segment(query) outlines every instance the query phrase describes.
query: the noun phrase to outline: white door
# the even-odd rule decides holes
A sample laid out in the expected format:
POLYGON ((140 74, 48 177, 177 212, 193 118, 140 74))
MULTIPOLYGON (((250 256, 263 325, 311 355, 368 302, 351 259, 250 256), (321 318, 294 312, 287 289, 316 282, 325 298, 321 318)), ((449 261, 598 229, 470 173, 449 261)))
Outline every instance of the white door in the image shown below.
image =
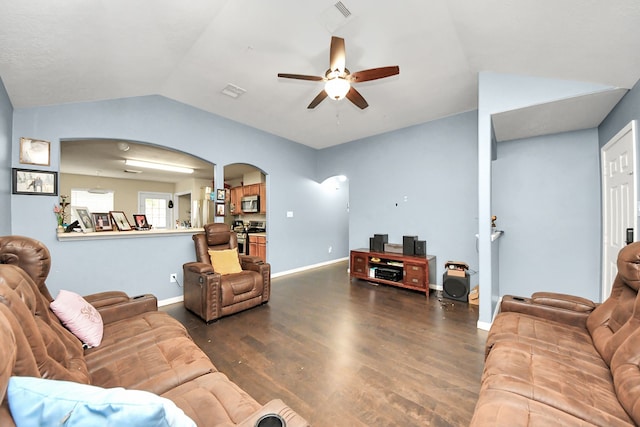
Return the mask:
POLYGON ((603 255, 602 298, 603 302, 609 296, 614 279, 617 273, 617 268, 616 264, 618 252, 626 245, 627 229, 633 229, 634 240, 638 240, 637 231, 637 221, 636 158, 636 121, 634 120, 626 126, 601 149, 602 172, 603 182, 602 188, 603 224, 603 255))
POLYGON ((143 192, 138 192, 139 212, 145 214, 148 222, 154 229, 163 229, 172 228, 173 219, 172 216, 172 210, 168 207, 169 202, 172 198, 172 193, 143 192))

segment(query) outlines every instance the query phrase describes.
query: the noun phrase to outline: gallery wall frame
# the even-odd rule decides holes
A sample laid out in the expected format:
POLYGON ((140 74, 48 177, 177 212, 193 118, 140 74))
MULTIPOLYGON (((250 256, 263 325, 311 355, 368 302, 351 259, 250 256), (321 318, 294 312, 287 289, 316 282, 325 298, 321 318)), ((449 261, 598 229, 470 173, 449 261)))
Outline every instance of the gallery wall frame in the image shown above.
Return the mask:
POLYGON ((58 196, 58 187, 57 172, 53 171, 47 171, 26 169, 12 168, 12 194, 34 195, 53 196, 58 196))
POLYGON ((20 154, 19 158, 20 164, 27 164, 45 166, 50 166, 50 143, 49 141, 20 137, 20 154))

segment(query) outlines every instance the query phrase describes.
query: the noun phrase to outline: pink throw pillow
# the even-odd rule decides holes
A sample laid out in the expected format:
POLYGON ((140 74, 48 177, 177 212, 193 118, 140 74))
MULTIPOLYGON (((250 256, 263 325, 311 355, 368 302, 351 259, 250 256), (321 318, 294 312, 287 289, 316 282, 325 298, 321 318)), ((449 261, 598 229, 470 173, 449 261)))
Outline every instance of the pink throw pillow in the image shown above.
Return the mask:
POLYGON ((89 346, 94 347, 98 346, 101 342, 103 335, 103 322, 99 312, 81 296, 73 292, 64 290, 60 290, 55 300, 51 302, 50 307, 66 328, 70 330, 76 337, 89 346))

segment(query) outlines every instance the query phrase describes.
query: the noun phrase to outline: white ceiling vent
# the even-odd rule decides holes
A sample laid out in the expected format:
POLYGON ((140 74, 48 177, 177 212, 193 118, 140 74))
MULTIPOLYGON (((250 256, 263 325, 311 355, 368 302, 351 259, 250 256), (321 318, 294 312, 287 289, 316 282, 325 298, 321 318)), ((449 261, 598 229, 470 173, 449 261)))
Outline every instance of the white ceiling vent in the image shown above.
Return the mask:
POLYGON ((226 95, 230 97, 235 99, 237 98, 246 92, 246 90, 239 87, 233 84, 229 83, 225 88, 223 88, 221 92, 226 95))
POLYGON ((333 34, 339 29, 346 25, 353 17, 351 11, 345 6, 343 2, 339 1, 332 6, 323 11, 320 17, 320 20, 324 27, 332 34, 333 34))

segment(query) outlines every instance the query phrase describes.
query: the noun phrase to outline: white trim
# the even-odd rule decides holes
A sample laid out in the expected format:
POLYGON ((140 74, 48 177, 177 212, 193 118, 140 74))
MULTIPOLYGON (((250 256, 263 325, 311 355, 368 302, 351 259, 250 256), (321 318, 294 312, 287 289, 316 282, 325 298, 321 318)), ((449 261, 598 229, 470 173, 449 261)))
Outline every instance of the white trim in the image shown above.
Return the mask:
POLYGON ((482 330, 489 331, 491 326, 491 323, 484 322, 480 321, 477 321, 477 328, 482 330))
POLYGON ((342 258, 336 259, 316 264, 306 266, 298 268, 277 273, 272 274, 270 277, 275 278, 304 271, 309 270, 320 267, 333 264, 344 261, 349 259, 347 256, 342 258))
POLYGON ((166 306, 169 305, 181 302, 183 302, 184 298, 182 294, 181 296, 178 296, 158 301, 158 307, 166 306))

